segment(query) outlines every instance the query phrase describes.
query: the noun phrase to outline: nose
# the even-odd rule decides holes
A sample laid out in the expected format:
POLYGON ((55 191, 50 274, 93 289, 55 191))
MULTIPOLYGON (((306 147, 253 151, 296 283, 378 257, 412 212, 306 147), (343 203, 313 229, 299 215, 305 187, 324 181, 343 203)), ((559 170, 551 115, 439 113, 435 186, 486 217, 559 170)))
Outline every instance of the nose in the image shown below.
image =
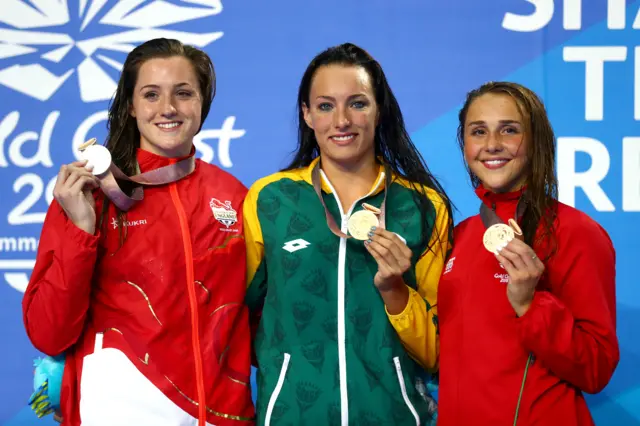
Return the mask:
POLYGON ((486 139, 486 145, 485 149, 489 152, 493 153, 502 151, 503 148, 502 143, 500 139, 500 135, 493 132, 491 132, 486 139))
POLYGON ((170 117, 175 115, 177 111, 174 105, 174 101, 173 97, 165 97, 163 101, 162 108, 162 115, 166 117, 170 117))
POLYGON ((347 108, 339 107, 335 109, 335 114, 334 118, 335 122, 335 127, 339 129, 343 129, 350 126, 351 122, 347 108))

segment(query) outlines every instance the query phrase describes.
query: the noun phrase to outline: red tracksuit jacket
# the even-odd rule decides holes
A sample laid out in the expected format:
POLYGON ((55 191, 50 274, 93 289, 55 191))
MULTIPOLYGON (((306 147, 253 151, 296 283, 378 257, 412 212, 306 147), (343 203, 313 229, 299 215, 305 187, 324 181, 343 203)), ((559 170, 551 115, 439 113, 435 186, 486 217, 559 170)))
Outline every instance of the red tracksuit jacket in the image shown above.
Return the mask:
MULTIPOLYGON (((438 426, 455 426, 512 425, 528 355, 533 354, 533 364, 529 367, 519 410, 518 425, 573 426, 594 424, 581 392, 597 393, 607 385, 618 363, 619 351, 615 326, 615 251, 606 232, 585 214, 559 202, 556 225, 557 253, 545 265, 546 269, 527 313, 519 319, 508 301, 506 291, 508 276, 493 254, 485 249, 482 242, 485 227, 479 215, 466 219, 455 228, 453 249, 439 284, 440 378, 438 426)), ((497 215, 505 222, 514 216, 520 193, 494 194, 480 186, 475 192, 487 206, 495 206, 497 215)))
MULTIPOLYGON (((124 245, 119 247, 119 230, 115 225, 115 211, 112 204, 98 233, 90 235, 73 225, 55 201, 51 204, 44 223, 36 262, 23 302, 24 323, 29 337, 37 349, 51 356, 66 352, 66 361, 61 400, 64 425, 79 425, 84 411, 96 416, 95 410, 126 411, 127 404, 148 404, 148 412, 154 412, 152 400, 167 397, 183 411, 198 419, 198 395, 205 395, 207 422, 219 425, 252 425, 254 414, 250 386, 250 337, 247 311, 243 303, 246 286, 244 241, 242 235, 242 203, 247 190, 238 180, 215 166, 196 160, 195 172, 172 184, 144 188, 144 199, 127 213, 125 226, 127 233, 124 245), (137 390, 129 396, 127 378, 139 372, 152 384, 137 390), (99 398, 120 380, 120 401, 102 404, 99 398), (93 347, 99 339, 104 349, 98 358, 93 347), (123 372, 121 359, 113 361, 119 356, 134 366, 123 372)), ((138 150, 138 161, 142 173, 177 161, 138 150)), ((102 193, 96 190, 98 215, 101 211, 102 193)), ((157 424, 150 416, 143 424, 157 424)))

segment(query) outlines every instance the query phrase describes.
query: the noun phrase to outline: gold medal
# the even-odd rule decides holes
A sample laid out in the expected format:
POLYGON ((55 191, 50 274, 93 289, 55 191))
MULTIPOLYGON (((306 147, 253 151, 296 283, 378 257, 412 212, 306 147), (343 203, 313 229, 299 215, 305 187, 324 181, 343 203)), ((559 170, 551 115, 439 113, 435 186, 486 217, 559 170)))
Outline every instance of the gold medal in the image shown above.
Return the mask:
POLYGON ((379 221, 375 213, 365 209, 354 213, 349 217, 348 224, 348 230, 350 235, 354 238, 360 240, 365 240, 369 239, 368 233, 370 232, 372 227, 376 227, 379 225, 379 221))
POLYGON ((504 224, 494 224, 485 231, 483 238, 483 243, 486 249, 490 252, 495 254, 497 253, 496 249, 500 246, 505 244, 512 240, 515 236, 514 229, 508 225, 504 224))

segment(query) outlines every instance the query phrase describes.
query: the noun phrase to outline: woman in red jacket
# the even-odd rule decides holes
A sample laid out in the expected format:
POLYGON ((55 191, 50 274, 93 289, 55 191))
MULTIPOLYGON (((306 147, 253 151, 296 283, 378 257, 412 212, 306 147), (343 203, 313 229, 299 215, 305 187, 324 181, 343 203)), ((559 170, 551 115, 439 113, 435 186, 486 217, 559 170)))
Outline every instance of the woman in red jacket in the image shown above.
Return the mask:
POLYGON ((470 93, 459 115, 458 137, 480 205, 480 214, 466 219, 455 228, 454 247, 439 283, 440 358, 439 425, 556 425, 569 426, 594 424, 582 393, 598 393, 607 385, 618 363, 619 351, 615 326, 615 251, 605 230, 585 214, 557 200, 557 181, 555 175, 555 138, 543 104, 533 92, 517 84, 500 82, 486 84, 470 93))
POLYGON ((247 312, 243 304, 245 289, 245 250, 242 235, 242 203, 247 190, 237 179, 216 167, 195 159, 193 140, 207 116, 215 93, 215 74, 210 58, 203 52, 174 40, 155 39, 138 46, 127 57, 109 114, 107 146, 113 160, 111 171, 96 170, 104 158, 94 158, 89 168, 84 161, 62 166, 54 190, 54 198, 44 222, 36 264, 23 301, 24 324, 34 347, 52 357, 64 353, 66 360, 62 385, 61 408, 64 425, 173 426, 214 424, 219 425, 252 425, 254 414, 250 388, 250 342, 247 312), (120 185, 114 185, 113 176, 120 178, 120 185))

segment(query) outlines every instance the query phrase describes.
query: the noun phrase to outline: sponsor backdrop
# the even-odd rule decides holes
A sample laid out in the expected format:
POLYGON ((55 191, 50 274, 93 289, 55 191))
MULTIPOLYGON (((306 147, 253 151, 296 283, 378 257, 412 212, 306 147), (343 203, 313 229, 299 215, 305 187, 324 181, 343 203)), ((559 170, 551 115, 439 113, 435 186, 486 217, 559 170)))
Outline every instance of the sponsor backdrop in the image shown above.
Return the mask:
POLYGON ((489 80, 514 80, 530 86, 544 98, 558 137, 558 170, 561 200, 587 212, 608 230, 618 251, 618 327, 622 360, 608 388, 588 400, 599 425, 640 425, 640 341, 630 331, 640 328, 640 300, 635 269, 640 253, 638 224, 640 204, 640 46, 636 46, 640 24, 640 0, 495 0, 405 1, 371 0, 276 1, 222 0, 3 0, 0 16, 0 320, 0 425, 52 425, 51 416, 39 421, 26 405, 32 390, 32 360, 39 355, 29 343, 22 325, 21 300, 33 264, 41 228, 59 166, 75 159, 77 146, 92 136, 104 141, 106 110, 126 54, 141 41, 160 36, 173 37, 205 49, 214 59, 218 74, 218 94, 209 117, 196 141, 199 156, 237 175, 246 185, 284 165, 295 145, 295 101, 297 85, 308 62, 319 50, 348 40, 367 48, 382 64, 405 113, 408 128, 431 168, 442 180, 457 207, 456 222, 476 212, 478 203, 469 185, 455 141, 456 115, 465 92, 489 80))

